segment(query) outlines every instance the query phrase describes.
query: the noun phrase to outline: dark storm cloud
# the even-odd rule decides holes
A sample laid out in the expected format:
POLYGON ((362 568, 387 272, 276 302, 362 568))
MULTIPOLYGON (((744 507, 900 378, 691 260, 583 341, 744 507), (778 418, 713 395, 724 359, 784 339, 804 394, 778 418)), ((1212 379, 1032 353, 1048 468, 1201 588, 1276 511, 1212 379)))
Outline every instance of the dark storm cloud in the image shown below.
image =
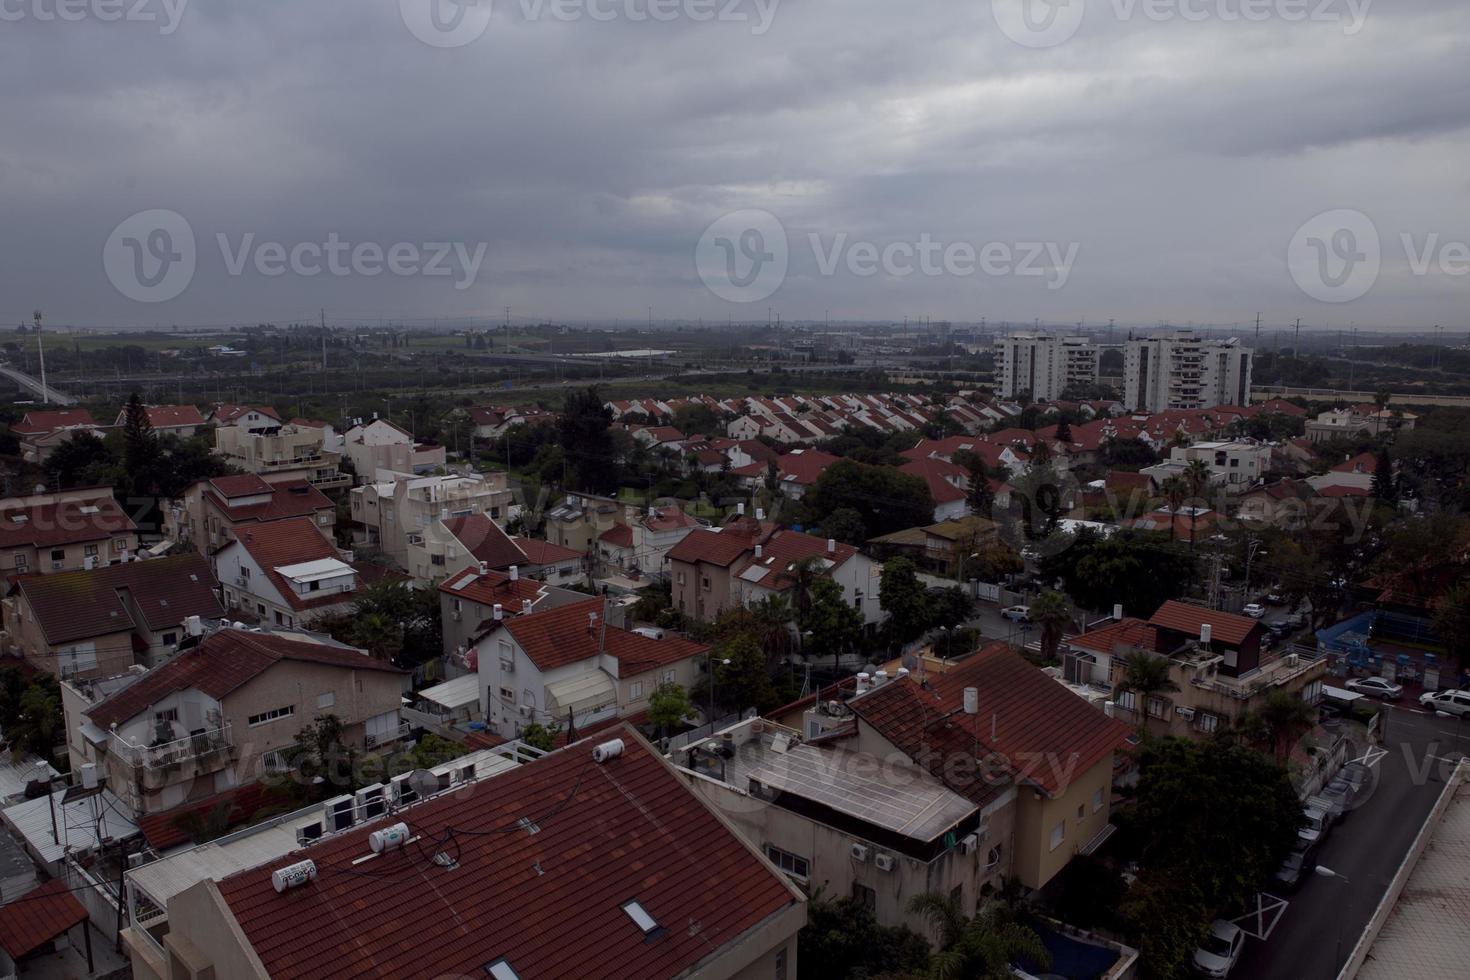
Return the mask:
POLYGON ((1470 9, 1453 2, 1375 2, 1353 35, 1339 23, 1118 18, 1119 0, 1090 0, 1074 38, 1036 50, 1007 39, 985 1, 784 0, 760 35, 753 0, 742 23, 646 22, 525 20, 528 0, 501 0, 483 37, 460 48, 434 48, 413 37, 393 0, 227 3, 193 0, 170 35, 156 23, 43 20, 33 14, 54 0, 5 0, 22 17, 0 20, 0 192, 7 234, 0 241, 0 316, 17 320, 39 305, 55 324, 217 323, 309 317, 322 305, 342 316, 498 316, 503 306, 544 318, 685 317, 833 316, 1234 322, 1254 316, 1372 324, 1455 323, 1466 278, 1411 274, 1399 234, 1470 242, 1466 173, 1470 78, 1464 64, 1470 9), (216 241, 324 242, 330 234, 355 243, 485 243, 484 265, 467 289, 435 276, 231 275, 216 241), (1064 288, 1022 275, 825 275, 809 240, 830 243, 1041 243, 1078 249, 1064 288), (1286 270, 1287 244, 1304 221, 1335 207, 1368 213, 1382 236, 1384 273, 1366 297, 1338 306, 1307 298, 1286 270), (789 235, 790 274, 771 299, 735 307, 713 296, 696 276, 694 252, 703 230, 723 213, 754 208, 775 213, 789 235), (197 237, 198 269, 180 296, 154 305, 127 299, 104 274, 103 244, 126 217, 156 207, 184 214, 197 237))

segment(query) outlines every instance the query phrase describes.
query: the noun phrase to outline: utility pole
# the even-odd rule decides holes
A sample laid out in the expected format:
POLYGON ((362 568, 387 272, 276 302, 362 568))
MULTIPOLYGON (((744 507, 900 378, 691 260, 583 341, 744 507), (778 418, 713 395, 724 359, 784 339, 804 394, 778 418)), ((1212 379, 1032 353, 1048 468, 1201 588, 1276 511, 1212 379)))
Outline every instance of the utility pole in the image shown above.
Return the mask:
POLYGON ((1261 325, 1261 313, 1256 314, 1255 337, 1255 346, 1259 350, 1261 325))
POLYGON ((39 369, 43 404, 49 404, 49 390, 46 385, 46 375, 44 359, 44 346, 42 338, 42 326, 43 312, 37 308, 33 313, 34 328, 37 337, 39 369))
POLYGON ((322 369, 324 373, 327 371, 327 340, 324 307, 320 312, 320 320, 322 339, 322 369))
POLYGON ((1300 363, 1301 359, 1300 344, 1300 340, 1301 318, 1297 318, 1295 322, 1295 330, 1294 343, 1293 360, 1300 363))

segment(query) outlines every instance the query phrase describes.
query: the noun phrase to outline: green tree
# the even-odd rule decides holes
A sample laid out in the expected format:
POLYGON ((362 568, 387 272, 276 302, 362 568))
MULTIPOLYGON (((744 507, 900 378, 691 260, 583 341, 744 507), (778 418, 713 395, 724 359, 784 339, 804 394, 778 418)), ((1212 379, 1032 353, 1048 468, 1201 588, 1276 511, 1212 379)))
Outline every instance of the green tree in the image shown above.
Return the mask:
POLYGON ((859 980, 876 980, 881 977, 917 975, 926 968, 930 951, 927 939, 907 928, 880 925, 872 911, 849 898, 833 902, 815 896, 807 908, 807 924, 798 935, 798 960, 802 975, 859 980))
POLYGON ((1247 730, 1254 729, 1260 742, 1270 751, 1278 763, 1285 765, 1289 760, 1291 749, 1297 739, 1312 729, 1318 719, 1316 709, 1303 700, 1300 695, 1283 690, 1276 690, 1271 692, 1255 716, 1247 720, 1247 730))
POLYGON ((1065 595, 1051 590, 1041 594, 1030 604, 1030 618, 1041 627, 1040 647, 1042 660, 1048 662, 1055 661, 1062 636, 1065 630, 1073 625, 1073 611, 1065 595))
POLYGON ((840 508, 823 519, 821 529, 823 535, 846 544, 861 545, 867 540, 866 528, 861 514, 853 508, 840 508))
POLYGON ((50 761, 54 758, 56 744, 64 732, 65 724, 62 710, 59 684, 51 674, 38 674, 21 692, 17 701, 13 721, 4 729, 12 746, 50 761))
POLYGON ((918 577, 914 563, 906 558, 893 558, 883 564, 879 593, 880 608, 890 615, 885 627, 895 645, 902 645, 916 639, 924 633, 930 621, 930 612, 924 584, 918 577))
POLYGON ((1189 484, 1183 476, 1175 475, 1165 479, 1160 486, 1160 492, 1168 507, 1171 515, 1170 526, 1170 538, 1177 540, 1177 518, 1189 497, 1189 484))
POLYGON ((1115 687, 1119 693, 1130 692, 1135 695, 1136 713, 1140 721, 1141 732, 1147 736, 1149 719, 1148 706, 1149 699, 1158 694, 1179 691, 1178 685, 1170 677, 1170 661, 1165 657, 1145 651, 1133 651, 1123 657, 1123 678, 1115 687))
POLYGON ((561 733, 561 727, 558 723, 544 724, 537 722, 531 722, 520 729, 518 739, 527 745, 545 752, 551 752, 555 747, 556 738, 561 733))
POLYGON ((852 651, 861 642, 864 619, 862 613, 847 602, 842 587, 826 575, 820 577, 812 584, 809 608, 798 624, 803 632, 812 634, 804 646, 807 655, 818 658, 832 655, 835 666, 840 667, 840 655, 852 651))
POLYGON ((352 643, 366 650, 372 657, 381 660, 391 661, 403 651, 404 629, 385 614, 380 612, 371 612, 357 617, 351 627, 352 643))
POLYGON ((1397 504, 1398 494, 1394 473, 1392 459, 1387 449, 1380 449, 1376 458, 1375 469, 1372 481, 1372 495, 1377 499, 1389 504, 1397 504))
POLYGON ((1065 495, 1061 480, 1056 470, 1049 463, 1039 462, 1033 455, 1033 463, 1027 471, 1013 483, 1013 499, 1019 498, 1024 531, 1028 541, 1047 537, 1055 530, 1062 515, 1065 511, 1065 495))
POLYGON ((345 728, 340 718, 333 713, 318 717, 299 731, 291 746, 285 752, 288 763, 297 771, 301 783, 313 799, 322 799, 359 788, 359 777, 356 751, 345 744, 343 737, 345 728))
POLYGON ((1435 632, 1446 646, 1447 654, 1464 669, 1470 662, 1470 583, 1462 582, 1443 596, 1435 610, 1435 632))
POLYGON ((146 408, 135 391, 125 405, 123 426, 124 448, 123 460, 132 493, 139 496, 160 494, 162 488, 158 479, 162 454, 158 438, 154 431, 146 408))
POLYGON ((560 445, 567 454, 569 472, 568 489, 610 495, 619 486, 619 467, 611 431, 612 411, 606 407, 596 386, 567 393, 563 412, 559 419, 560 445))
POLYGON ((752 707, 762 712, 781 706, 776 687, 772 681, 766 655, 755 638, 747 632, 739 632, 722 639, 714 647, 717 702, 740 712, 752 707))
MULTIPOLYGON (((1183 477, 1189 488, 1191 500, 1195 502, 1196 507, 1209 502, 1203 498, 1206 491, 1211 485, 1211 473, 1209 467, 1203 460, 1196 458, 1190 460, 1185 469, 1183 477)), ((1192 514, 1190 522, 1190 546, 1192 550, 1196 543, 1196 535, 1198 520, 1197 515, 1192 514)))
POLYGON ((53 489, 69 489, 81 486, 92 486, 108 484, 119 485, 122 475, 118 463, 102 440, 88 431, 74 432, 54 449, 41 466, 45 481, 53 489))
POLYGON ((666 734, 671 729, 679 726, 691 712, 691 707, 687 692, 681 685, 671 682, 661 684, 655 689, 650 698, 648 713, 650 723, 655 726, 661 736, 666 734))
POLYGON ((848 509, 860 513, 868 536, 879 536, 912 527, 928 525, 933 521, 934 501, 926 483, 918 477, 902 473, 891 467, 866 465, 850 459, 843 459, 825 469, 802 499, 805 512, 813 518, 808 523, 821 524, 821 518, 840 509, 848 509))
POLYGON ((1013 910, 1000 900, 987 902, 974 917, 966 917, 958 902, 951 896, 930 892, 915 896, 909 903, 910 912, 924 915, 938 935, 937 948, 931 954, 924 975, 932 980, 1012 980, 1012 963, 1023 960, 1041 970, 1050 965, 1050 954, 1035 932, 1018 921, 1013 910))
POLYGON ((1066 415, 1063 415, 1056 427, 1055 433, 1054 437, 1056 441, 1070 444, 1073 440, 1072 432, 1070 423, 1066 415))
POLYGON ((1122 604, 1127 615, 1150 617, 1164 601, 1180 596, 1193 576, 1195 563, 1184 547, 1152 533, 1124 530, 1105 537, 1089 528, 1071 536, 1071 544, 1042 557, 1040 578, 1044 581, 1062 580, 1065 591, 1080 608, 1111 611, 1114 604, 1122 604))

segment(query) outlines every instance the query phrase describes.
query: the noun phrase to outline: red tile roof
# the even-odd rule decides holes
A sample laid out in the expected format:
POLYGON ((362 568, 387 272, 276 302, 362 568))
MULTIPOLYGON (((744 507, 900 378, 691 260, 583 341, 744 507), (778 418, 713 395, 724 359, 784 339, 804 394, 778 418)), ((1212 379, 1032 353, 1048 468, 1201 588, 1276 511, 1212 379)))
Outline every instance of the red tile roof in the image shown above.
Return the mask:
POLYGON ((146 410, 150 423, 155 428, 201 426, 205 425, 205 419, 196 406, 190 405, 166 405, 149 407, 146 410))
POLYGON ((1258 407, 1260 411, 1297 417, 1301 417, 1307 414, 1306 410, 1296 404, 1277 398, 1261 403, 1258 407))
POLYGON ((478 514, 449 519, 443 523, 445 527, 470 553, 477 561, 484 562, 492 569, 505 569, 515 565, 522 565, 528 562, 526 553, 489 516, 478 514))
POLYGON ((566 561, 577 560, 583 557, 582 553, 544 540, 516 536, 513 541, 525 555, 528 563, 533 566, 546 566, 566 561))
POLYGON ((1136 472, 1118 471, 1109 471, 1105 479, 1106 488, 1113 491, 1123 491, 1140 490, 1151 493, 1155 490, 1153 478, 1146 474, 1136 472))
POLYGON ((110 494, 93 498, 75 499, 29 506, 20 506, 13 500, 0 501, 0 549, 29 546, 43 548, 108 539, 116 535, 136 531, 136 525, 118 506, 110 494))
POLYGON ((950 788, 975 802, 985 802, 1006 788, 995 776, 996 767, 1010 780, 1031 784, 1054 797, 1119 746, 1133 733, 1127 725, 1111 718, 1042 672, 1001 642, 986 647, 951 670, 930 679, 927 689, 910 677, 892 681, 848 702, 855 714, 897 748, 944 780, 950 788), (963 713, 964 689, 978 688, 980 709, 974 716, 963 713), (973 760, 982 759, 978 772, 973 760))
POLYGON ((347 669, 402 673, 389 663, 375 659, 358 650, 228 627, 207 636, 196 646, 188 649, 141 676, 139 680, 83 712, 104 731, 114 723, 124 723, 168 695, 193 688, 218 701, 281 661, 304 662, 347 669))
POLYGON ((87 911, 71 893, 64 879, 57 878, 30 891, 0 908, 0 945, 14 962, 36 951, 76 925, 87 921, 87 911))
POLYGON ((742 564, 736 574, 744 581, 777 591, 792 587, 796 582, 788 573, 792 566, 807 558, 820 558, 831 563, 831 568, 839 567, 855 555, 858 549, 838 541, 834 551, 828 552, 828 540, 795 531, 785 530, 776 532, 762 546, 762 555, 757 559, 752 552, 748 561, 742 564), (749 569, 762 568, 764 573, 758 578, 747 574, 749 569))
POLYGON ((600 535, 598 539, 613 547, 622 548, 631 548, 633 544, 632 528, 625 524, 618 523, 600 535))
MULTIPOLYGON (((273 484, 265 484, 256 492, 239 492, 244 483, 231 485, 236 490, 232 498, 225 498, 213 492, 208 493, 209 498, 219 512, 233 523, 264 522, 297 517, 314 517, 318 511, 334 509, 332 501, 306 480, 291 480, 273 484), (228 500, 268 494, 270 499, 257 503, 230 505, 228 500)), ((210 481, 209 486, 213 491, 224 480, 245 480, 245 477, 229 477, 210 481)))
POLYGON ((512 582, 508 574, 493 569, 481 575, 475 570, 468 570, 447 578, 439 587, 440 592, 489 607, 500 604, 505 612, 512 615, 519 613, 525 600, 536 601, 544 585, 539 581, 522 577, 512 582))
POLYGON ((1329 485, 1321 488, 1316 492, 1319 497, 1330 498, 1365 497, 1371 496, 1372 491, 1368 488, 1339 485, 1329 485))
POLYGON ((208 480, 209 487, 221 496, 227 499, 265 494, 271 492, 271 485, 257 475, 251 474, 235 475, 218 477, 208 480))
POLYGON ((1206 609, 1202 607, 1171 600, 1160 607, 1149 621, 1149 625, 1198 638, 1201 624, 1207 623, 1211 625, 1212 639, 1235 646, 1245 641, 1250 633, 1261 626, 1257 621, 1246 617, 1206 609))
POLYGON ((1377 457, 1372 453, 1366 452, 1360 454, 1332 467, 1332 472, 1345 473, 1373 473, 1376 468, 1377 457))
POLYGON ((216 594, 217 582, 206 559, 197 553, 106 566, 95 569, 19 578, 13 587, 26 599, 48 644, 63 644, 143 627, 155 632, 180 626, 187 617, 196 615, 209 620, 225 616, 216 594), (134 622, 133 608, 141 615, 143 622, 134 622))
POLYGON ((601 652, 611 655, 625 665, 623 673, 632 674, 701 655, 708 650, 708 646, 677 637, 656 640, 605 624, 603 599, 593 598, 505 621, 504 627, 535 665, 543 671, 596 659, 601 652), (597 616, 594 624, 590 617, 597 616))
POLYGON ((956 474, 968 477, 968 472, 942 459, 926 457, 911 460, 898 468, 900 472, 918 477, 924 480, 935 503, 939 504, 952 503, 966 499, 967 493, 950 482, 945 476, 956 474))
POLYGON ((692 564, 703 562, 727 568, 755 546, 751 536, 738 533, 732 533, 731 529, 717 531, 710 529, 699 529, 692 531, 668 552, 669 560, 692 564))
MULTIPOLYGON (((779 457, 775 460, 778 472, 783 481, 789 481, 802 486, 808 486, 815 483, 823 470, 839 461, 839 457, 813 449, 797 450, 779 457)), ((768 470, 769 462, 757 462, 731 471, 736 475, 746 477, 762 477, 768 470)))
POLYGON ((231 405, 224 404, 216 406, 211 412, 215 420, 223 424, 228 424, 253 411, 280 422, 280 416, 274 409, 268 406, 231 405))
POLYGON ((235 540, 224 547, 243 547, 261 568, 280 594, 294 609, 303 610, 350 601, 350 595, 343 593, 333 593, 308 597, 298 594, 287 579, 278 572, 278 568, 324 559, 342 559, 336 547, 321 534, 313 521, 302 516, 252 525, 239 530, 235 540))
POLYGON ((777 451, 758 440, 752 439, 738 441, 735 445, 746 455, 758 462, 768 462, 779 457, 777 451))
POLYGON ((655 513, 651 516, 646 516, 641 519, 643 526, 651 532, 657 533, 685 528, 692 528, 701 526, 695 518, 687 514, 678 507, 673 505, 655 509, 655 513))
POLYGON ((25 414, 21 421, 10 425, 11 430, 20 435, 44 434, 61 429, 84 426, 98 426, 87 409, 61 409, 59 410, 32 411, 25 414))
POLYGON ((1135 649, 1157 651, 1157 631, 1145 621, 1134 617, 1126 617, 1066 640, 1068 646, 1092 652, 1110 655, 1121 650, 1135 649))
POLYGON ((588 740, 492 778, 482 790, 443 795, 223 881, 217 886, 245 938, 272 978, 484 976, 488 965, 501 959, 525 980, 584 980, 688 976, 704 959, 800 901, 792 887, 721 821, 630 728, 622 729, 623 755, 604 764, 593 764, 588 740), (426 859, 424 848, 408 847, 361 865, 371 831, 402 819, 422 841, 447 840, 458 866, 445 869, 426 859), (317 879, 279 895, 272 887, 271 871, 305 857, 316 863, 317 879), (621 908, 635 899, 664 930, 650 939, 621 908), (535 834, 516 829, 523 819, 535 824, 535 834))

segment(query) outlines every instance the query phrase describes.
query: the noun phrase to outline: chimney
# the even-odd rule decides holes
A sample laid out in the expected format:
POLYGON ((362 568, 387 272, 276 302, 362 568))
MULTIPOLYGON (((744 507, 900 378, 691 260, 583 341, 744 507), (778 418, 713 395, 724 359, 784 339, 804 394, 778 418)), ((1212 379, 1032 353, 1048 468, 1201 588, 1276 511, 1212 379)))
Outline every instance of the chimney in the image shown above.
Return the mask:
POLYGON ((829 538, 827 541, 827 553, 830 555, 835 554, 836 548, 836 542, 835 538, 829 538))
POLYGON ((440 521, 447 521, 450 516, 450 511, 446 508, 441 508, 439 517, 440 521))
POLYGON ((886 670, 880 669, 873 676, 873 685, 875 688, 880 687, 886 683, 888 679, 888 675, 886 670))
POLYGON ((765 511, 761 508, 757 508, 755 515, 757 521, 764 521, 765 517, 765 511))
POLYGON ((963 692, 963 707, 966 714, 973 715, 977 715, 979 710, 978 701, 978 688, 972 687, 966 687, 963 692))
POLYGON ((745 517, 745 506, 746 506, 744 502, 739 502, 737 505, 737 515, 741 517, 745 517))
POLYGON ((503 609, 501 604, 498 603, 493 605, 493 618, 496 622, 503 620, 503 609))
POLYGON ((487 561, 479 561, 479 574, 482 576, 487 575, 489 571, 489 566, 487 561))
POLYGON ((757 544, 754 549, 754 557, 758 560, 763 558, 763 545, 757 544))
POLYGON ((1113 613, 1112 617, 1114 621, 1121 621, 1123 618, 1123 605, 1119 603, 1113 605, 1113 613))
POLYGON ((533 605, 532 600, 526 599, 522 599, 522 614, 527 615, 531 614, 533 605))
POLYGON ((869 681, 870 675, 865 672, 861 672, 857 675, 856 686, 856 693, 860 695, 866 693, 869 687, 869 681))
POLYGON ((510 581, 514 582, 518 581, 519 576, 518 573, 518 565, 511 565, 509 571, 509 577, 510 581))
POLYGON ((593 635, 597 629, 597 624, 598 616, 596 612, 589 612, 588 619, 587 631, 589 635, 593 635))

